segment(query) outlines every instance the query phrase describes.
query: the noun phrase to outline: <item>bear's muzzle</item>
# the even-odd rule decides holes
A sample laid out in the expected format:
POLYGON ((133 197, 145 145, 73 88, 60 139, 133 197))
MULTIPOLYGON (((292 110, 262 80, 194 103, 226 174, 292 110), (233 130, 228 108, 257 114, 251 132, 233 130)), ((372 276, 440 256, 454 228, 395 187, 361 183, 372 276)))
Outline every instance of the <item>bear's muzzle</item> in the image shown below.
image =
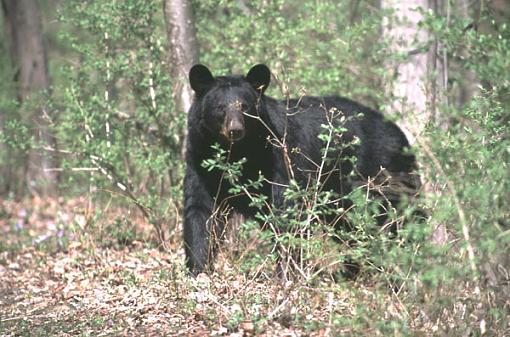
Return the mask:
POLYGON ((243 116, 241 112, 237 111, 230 111, 226 113, 224 125, 223 124, 222 133, 230 142, 240 141, 245 135, 245 129, 243 116))

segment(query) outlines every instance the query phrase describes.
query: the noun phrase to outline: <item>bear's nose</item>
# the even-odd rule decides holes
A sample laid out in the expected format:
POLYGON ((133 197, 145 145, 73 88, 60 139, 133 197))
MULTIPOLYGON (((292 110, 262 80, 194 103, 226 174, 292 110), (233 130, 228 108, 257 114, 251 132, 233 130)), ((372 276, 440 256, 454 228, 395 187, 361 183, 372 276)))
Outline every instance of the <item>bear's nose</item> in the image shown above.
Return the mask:
POLYGON ((245 131, 243 123, 241 121, 233 119, 230 122, 227 129, 227 135, 230 141, 237 141, 243 138, 245 134, 245 131))
POLYGON ((244 136, 244 130, 240 129, 236 129, 234 130, 230 130, 229 133, 229 139, 232 141, 237 141, 243 138, 244 136))

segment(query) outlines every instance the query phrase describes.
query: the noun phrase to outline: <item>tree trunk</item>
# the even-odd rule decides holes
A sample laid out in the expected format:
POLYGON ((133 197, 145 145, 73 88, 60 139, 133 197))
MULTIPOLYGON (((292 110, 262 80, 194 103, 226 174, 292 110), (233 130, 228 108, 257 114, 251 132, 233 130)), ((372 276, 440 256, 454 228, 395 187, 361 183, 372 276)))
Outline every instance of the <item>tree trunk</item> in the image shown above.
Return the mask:
MULTIPOLYGON (((381 0, 381 6, 383 10, 394 11, 394 16, 388 18, 383 27, 384 37, 389 41, 392 54, 401 56, 398 62, 390 64, 390 72, 393 82, 390 91, 393 101, 388 109, 390 113, 403 116, 399 124, 412 144, 421 139, 421 134, 428 123, 433 122, 440 127, 447 127, 447 120, 440 112, 441 105, 446 103, 447 67, 447 59, 446 54, 438 43, 432 39, 429 33, 424 29, 419 27, 419 23, 424 19, 422 13, 417 9, 440 11, 437 0, 381 0)), ((433 241, 439 244, 445 244, 448 239, 446 228, 444 224, 440 223, 435 225, 432 237, 433 241)), ((434 193, 435 187, 425 181, 424 187, 425 193, 434 193)))
POLYGON ((169 44, 170 66, 175 85, 174 92, 174 99, 178 112, 187 112, 192 104, 193 93, 188 81, 188 73, 190 68, 198 62, 198 50, 195 25, 192 10, 191 2, 186 0, 164 0, 163 6, 169 44))
POLYGON ((390 49, 394 55, 402 55, 403 59, 398 62, 392 63, 389 67, 394 79, 390 92, 394 99, 388 112, 404 116, 403 120, 399 123, 411 142, 414 143, 416 137, 420 135, 427 123, 440 117, 439 112, 439 106, 445 99, 444 90, 446 83, 446 74, 444 65, 447 60, 442 53, 437 43, 430 43, 430 36, 426 30, 419 28, 419 24, 423 19, 423 15, 416 9, 421 8, 425 10, 430 9, 430 2, 434 5, 434 0, 381 0, 381 9, 394 11, 394 16, 387 19, 383 27, 383 34, 390 44, 390 49))
MULTIPOLYGON (((455 65, 457 69, 456 70, 460 75, 463 80, 458 83, 459 88, 456 97, 456 105, 461 107, 469 103, 472 98, 479 93, 479 86, 480 84, 474 72, 465 68, 461 62, 457 62, 455 65)), ((459 7, 459 11, 462 18, 467 20, 471 19, 475 22, 479 22, 480 13, 476 13, 474 16, 471 12, 470 14, 472 5, 471 6, 472 1, 468 0, 459 0, 457 6, 459 7)), ((460 53, 461 56, 465 56, 467 54, 467 50, 461 50, 460 53)))
MULTIPOLYGON (((6 21, 6 29, 11 45, 11 54, 16 73, 18 100, 22 106, 29 96, 49 89, 51 80, 49 76, 46 50, 42 35, 42 22, 38 2, 34 0, 2 0, 2 4, 6 21)), ((48 170, 55 166, 53 157, 46 151, 39 148, 30 150, 28 157, 26 181, 30 190, 43 195, 52 195, 56 193, 57 179, 55 172, 48 170)), ((55 148, 55 139, 50 136, 47 129, 50 120, 46 110, 38 104, 37 111, 33 112, 29 117, 37 147, 46 147, 55 148)))

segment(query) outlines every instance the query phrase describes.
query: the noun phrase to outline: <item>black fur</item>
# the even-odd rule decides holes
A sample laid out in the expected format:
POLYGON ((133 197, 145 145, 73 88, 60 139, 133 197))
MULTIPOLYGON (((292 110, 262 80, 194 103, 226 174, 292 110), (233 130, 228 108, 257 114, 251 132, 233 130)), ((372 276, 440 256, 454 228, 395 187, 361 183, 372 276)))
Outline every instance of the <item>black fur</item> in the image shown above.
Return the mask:
MULTIPOLYGON (((212 145, 217 142, 226 149, 231 149, 230 160, 236 161, 244 157, 248 161, 243 165, 242 180, 256 179, 260 171, 271 183, 265 183, 259 193, 265 194, 277 209, 285 206, 284 186, 289 184, 290 170, 282 150, 275 138, 286 144, 293 174, 297 182, 303 184, 317 175, 317 163, 321 162, 321 149, 325 145, 317 136, 326 131, 320 126, 327 123, 328 111, 335 107, 333 124, 338 124, 342 115, 347 118, 345 125, 347 129, 337 141, 348 143, 356 137, 360 139, 360 144, 336 152, 329 156, 338 158, 322 171, 330 173, 321 178, 324 188, 333 190, 344 195, 352 189, 352 182, 347 178, 353 167, 359 178, 374 177, 384 168, 393 175, 409 174, 415 167, 414 156, 405 151, 409 144, 402 131, 393 123, 388 121, 378 112, 348 99, 336 96, 326 97, 305 97, 281 102, 263 94, 270 81, 270 70, 264 65, 258 65, 252 68, 246 76, 224 76, 214 77, 204 65, 196 65, 190 71, 190 83, 196 94, 195 100, 189 112, 185 179, 184 184, 184 236, 187 266, 194 275, 207 269, 213 257, 212 232, 222 233, 224 222, 213 217, 214 207, 224 200, 237 211, 250 217, 255 211, 248 206, 249 200, 247 196, 228 197, 229 184, 224 180, 220 188, 221 173, 214 170, 209 172, 201 166, 203 160, 213 157, 212 145), (348 156, 356 156, 355 167, 347 160, 348 156)), ((398 202, 398 195, 390 201, 398 202)))

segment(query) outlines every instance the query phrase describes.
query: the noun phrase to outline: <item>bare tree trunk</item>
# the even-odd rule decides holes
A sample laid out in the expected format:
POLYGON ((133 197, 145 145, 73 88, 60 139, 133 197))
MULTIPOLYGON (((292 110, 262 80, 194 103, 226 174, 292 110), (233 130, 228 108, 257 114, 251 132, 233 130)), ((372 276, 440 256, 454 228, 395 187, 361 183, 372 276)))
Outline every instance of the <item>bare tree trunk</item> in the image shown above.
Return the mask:
MULTIPOLYGON (((390 65, 393 82, 390 91, 394 100, 390 106, 389 112, 404 117, 399 123, 411 143, 421 140, 420 136, 428 122, 433 122, 447 128, 447 121, 440 112, 441 105, 446 103, 447 69, 447 57, 438 42, 433 40, 429 33, 424 29, 419 27, 419 23, 424 19, 420 8, 425 11, 432 9, 437 13, 440 9, 437 0, 381 0, 381 9, 394 11, 394 16, 387 19, 383 28, 384 37, 390 42, 390 48, 393 54, 403 56, 398 62, 390 65)), ((444 224, 440 223, 435 225, 432 237, 433 241, 439 244, 445 244, 448 239, 447 231, 444 224)), ((426 193, 434 192, 434 187, 425 181, 424 188, 426 193)), ((448 8, 445 12, 447 19, 449 14, 448 8)))
MULTIPOLYGON (((11 53, 13 62, 17 72, 17 89, 19 102, 23 104, 29 95, 39 93, 50 88, 50 77, 48 71, 47 57, 46 50, 42 35, 42 22, 38 2, 34 0, 1 0, 6 20, 6 25, 11 45, 11 53)), ((54 167, 54 159, 46 152, 39 149, 32 149, 28 155, 27 178, 28 187, 33 191, 45 195, 51 195, 56 193, 57 185, 57 173, 47 170, 54 167)), ((53 148, 55 147, 55 140, 48 134, 47 129, 49 118, 46 110, 42 107, 30 117, 36 143, 53 148)))
POLYGON ((171 63, 171 71, 175 82, 174 95, 174 100, 178 111, 183 112, 187 112, 192 104, 193 93, 188 81, 188 73, 190 68, 198 62, 198 48, 191 2, 187 0, 164 0, 163 5, 168 38, 170 46, 169 52, 171 63))
MULTIPOLYGON (((4 162, 8 157, 7 152, 8 150, 4 144, 0 142, 0 195, 7 193, 10 189, 9 182, 13 178, 11 172, 9 165, 4 162)), ((4 115, 3 111, 0 111, 0 134, 4 133, 5 128, 4 115)))
MULTIPOLYGON (((460 75, 463 80, 458 82, 458 93, 456 96, 456 102, 457 106, 465 106, 471 99, 471 98, 479 93, 479 83, 474 72, 464 67, 460 62, 455 63, 456 70, 460 75)), ((470 13, 473 12, 472 7, 480 7, 480 4, 474 5, 472 0, 458 0, 456 4, 459 8, 460 15, 467 20, 471 18, 476 24, 479 20, 480 14, 478 8, 478 13, 470 13)), ((460 52, 462 57, 466 55, 468 51, 462 50, 460 52)))
MULTIPOLYGON (((449 127, 449 121, 446 115, 441 112, 441 107, 448 104, 448 98, 447 94, 448 86, 448 70, 449 62, 446 50, 440 42, 432 40, 428 52, 428 71, 429 77, 427 89, 427 93, 429 104, 429 108, 431 116, 429 121, 433 122, 438 126, 445 130, 449 127)), ((429 0, 430 7, 436 15, 442 15, 446 17, 446 24, 449 26, 451 14, 451 6, 449 1, 435 0, 429 0)))
POLYGON ((399 114, 404 116, 403 120, 399 123, 412 143, 423 130, 427 123, 439 117, 439 105, 445 101, 444 90, 447 81, 445 64, 447 60, 437 43, 432 43, 427 31, 419 27, 419 23, 423 20, 423 15, 417 9, 421 8, 425 10, 430 9, 430 3, 436 0, 381 0, 381 9, 394 11, 393 19, 387 19, 383 28, 383 34, 390 43, 390 48, 394 54, 403 55, 403 60, 393 64, 389 67, 395 81, 390 90, 394 100, 389 109, 390 113, 399 114))

